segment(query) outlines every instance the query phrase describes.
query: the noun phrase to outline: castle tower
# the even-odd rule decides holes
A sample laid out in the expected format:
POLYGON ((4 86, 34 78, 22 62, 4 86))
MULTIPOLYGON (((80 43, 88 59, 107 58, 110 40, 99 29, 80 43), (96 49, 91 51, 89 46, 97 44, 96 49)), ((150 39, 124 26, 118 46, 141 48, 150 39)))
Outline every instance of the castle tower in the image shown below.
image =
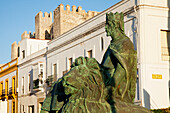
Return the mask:
POLYGON ((50 11, 49 15, 46 11, 44 14, 44 17, 43 14, 41 11, 35 16, 35 38, 38 39, 45 39, 50 38, 46 36, 50 36, 46 34, 50 34, 51 27, 50 27, 52 23, 52 14, 50 11))
POLYGON ((54 27, 52 28, 53 36, 51 37, 56 37, 71 29, 76 26, 82 23, 88 19, 98 14, 100 12, 93 11, 89 11, 91 12, 86 13, 84 9, 83 11, 81 6, 79 6, 76 10, 76 6, 73 5, 72 8, 72 10, 70 10, 70 6, 68 5, 66 5, 66 10, 64 10, 64 6, 65 5, 61 4, 54 10, 54 21, 52 26, 54 27))
POLYGON ((28 38, 35 38, 35 32, 33 32, 33 35, 30 30, 28 34, 27 35, 27 31, 24 31, 21 36, 21 40, 28 38))
POLYGON ((15 59, 16 57, 17 59, 18 51, 17 53, 18 47, 16 40, 13 44, 12 42, 11 49, 11 60, 15 59))

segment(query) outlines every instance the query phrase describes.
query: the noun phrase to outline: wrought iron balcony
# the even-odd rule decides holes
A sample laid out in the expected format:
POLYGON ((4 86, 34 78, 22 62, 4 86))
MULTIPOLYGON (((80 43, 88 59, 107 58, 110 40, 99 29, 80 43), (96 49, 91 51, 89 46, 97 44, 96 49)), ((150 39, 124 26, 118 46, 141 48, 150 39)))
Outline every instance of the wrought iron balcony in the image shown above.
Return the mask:
POLYGON ((51 86, 54 80, 54 79, 53 75, 52 75, 48 76, 48 77, 45 82, 46 82, 48 86, 51 86))
POLYGON ((54 82, 57 80, 57 74, 55 74, 48 76, 48 77, 45 82, 46 82, 48 86, 51 86, 53 83, 54 82))
POLYGON ((13 92, 12 87, 9 88, 9 93, 7 94, 12 94, 13 92))
POLYGON ((4 89, 2 90, 1 91, 1 97, 5 96, 5 89, 4 89))

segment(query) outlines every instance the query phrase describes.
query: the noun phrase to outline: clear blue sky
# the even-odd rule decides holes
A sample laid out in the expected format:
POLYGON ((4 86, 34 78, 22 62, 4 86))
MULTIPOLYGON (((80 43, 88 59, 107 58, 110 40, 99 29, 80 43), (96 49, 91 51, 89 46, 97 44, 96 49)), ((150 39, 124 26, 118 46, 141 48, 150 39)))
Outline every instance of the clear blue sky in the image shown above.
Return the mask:
POLYGON ((101 12, 110 7, 122 0, 0 0, 0 47, 0 64, 4 64, 10 61, 11 59, 11 44, 15 41, 17 41, 17 44, 21 39, 21 34, 25 31, 30 31, 34 32, 35 30, 35 15, 41 10, 42 12, 46 12, 45 11, 49 13, 50 11, 53 12, 56 7, 61 3, 65 5, 69 4, 70 6, 75 5, 78 7, 78 6, 82 6, 82 7, 86 12, 89 10, 93 11, 97 11, 101 12))

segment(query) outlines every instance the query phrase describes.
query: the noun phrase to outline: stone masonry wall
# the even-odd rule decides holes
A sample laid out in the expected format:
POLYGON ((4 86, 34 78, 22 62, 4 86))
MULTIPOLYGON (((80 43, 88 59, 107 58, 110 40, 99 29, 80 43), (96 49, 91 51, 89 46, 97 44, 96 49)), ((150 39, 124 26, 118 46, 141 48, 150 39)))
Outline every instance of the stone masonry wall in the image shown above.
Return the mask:
POLYGON ((47 36, 46 33, 50 34, 51 27, 52 21, 52 15, 51 11, 49 14, 46 12, 45 12, 43 17, 43 13, 41 11, 35 16, 35 38, 38 39, 46 39, 45 35, 46 36, 47 36))
POLYGON ((68 5, 66 5, 66 10, 64 10, 64 6, 65 5, 61 4, 54 10, 54 15, 53 32, 53 36, 54 38, 62 34, 76 26, 82 23, 88 19, 98 14, 100 12, 92 11, 88 11, 88 12, 87 14, 84 9, 83 11, 81 6, 79 6, 76 10, 76 6, 73 5, 72 8, 72 10, 70 10, 70 6, 68 5))

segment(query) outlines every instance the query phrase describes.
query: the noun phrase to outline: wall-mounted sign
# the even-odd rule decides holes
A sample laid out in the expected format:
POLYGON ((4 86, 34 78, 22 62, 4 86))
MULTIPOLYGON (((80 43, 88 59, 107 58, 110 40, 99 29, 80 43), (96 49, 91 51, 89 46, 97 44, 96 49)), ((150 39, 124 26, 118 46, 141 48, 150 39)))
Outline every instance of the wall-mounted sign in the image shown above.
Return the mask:
POLYGON ((160 74, 152 74, 152 79, 162 79, 162 75, 160 74))

